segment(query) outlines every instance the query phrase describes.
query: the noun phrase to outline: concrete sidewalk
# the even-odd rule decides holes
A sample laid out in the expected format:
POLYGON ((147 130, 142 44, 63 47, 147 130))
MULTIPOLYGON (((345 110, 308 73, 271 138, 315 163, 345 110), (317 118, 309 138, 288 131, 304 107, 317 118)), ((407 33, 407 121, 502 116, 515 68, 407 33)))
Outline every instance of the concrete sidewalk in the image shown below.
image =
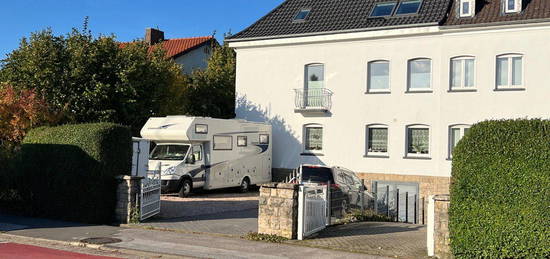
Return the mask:
POLYGON ((363 254, 285 244, 279 244, 250 241, 237 238, 204 234, 190 234, 172 232, 110 226, 103 226, 87 225, 50 220, 2 215, 0 215, 0 231, 7 234, 33 238, 53 240, 75 244, 86 238, 119 238, 121 242, 102 245, 99 247, 146 252, 150 254, 199 258, 334 258, 385 258, 363 254))

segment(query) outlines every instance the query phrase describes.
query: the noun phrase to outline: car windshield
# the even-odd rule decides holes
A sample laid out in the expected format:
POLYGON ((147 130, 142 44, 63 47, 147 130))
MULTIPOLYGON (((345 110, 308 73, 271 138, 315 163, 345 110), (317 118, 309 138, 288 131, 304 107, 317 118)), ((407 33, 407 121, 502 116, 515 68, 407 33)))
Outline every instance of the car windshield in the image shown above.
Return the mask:
POLYGON ((157 145, 151 153, 150 158, 150 160, 169 160, 180 161, 184 160, 189 148, 189 145, 157 145))
POLYGON ((332 171, 330 168, 322 167, 317 167, 303 166, 302 169, 302 182, 326 183, 329 182, 334 183, 334 179, 333 176, 332 171))

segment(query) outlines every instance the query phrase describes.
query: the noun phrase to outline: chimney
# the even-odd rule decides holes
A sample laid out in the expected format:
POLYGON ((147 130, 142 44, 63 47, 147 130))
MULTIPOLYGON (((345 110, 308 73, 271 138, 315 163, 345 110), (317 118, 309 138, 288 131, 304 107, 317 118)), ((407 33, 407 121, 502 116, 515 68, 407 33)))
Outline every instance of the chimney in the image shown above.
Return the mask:
POLYGON ((160 30, 152 28, 146 28, 145 38, 145 42, 150 45, 153 45, 158 43, 164 40, 164 32, 160 30))

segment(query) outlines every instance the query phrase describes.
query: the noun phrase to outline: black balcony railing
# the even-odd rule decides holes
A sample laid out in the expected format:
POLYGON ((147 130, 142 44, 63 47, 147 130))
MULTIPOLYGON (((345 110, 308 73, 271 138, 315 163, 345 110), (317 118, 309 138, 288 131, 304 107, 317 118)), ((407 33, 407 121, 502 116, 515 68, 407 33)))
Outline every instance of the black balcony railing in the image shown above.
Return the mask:
POLYGON ((319 110, 330 111, 332 103, 331 98, 333 94, 329 89, 323 88, 317 89, 295 89, 295 103, 296 109, 301 110, 319 110))

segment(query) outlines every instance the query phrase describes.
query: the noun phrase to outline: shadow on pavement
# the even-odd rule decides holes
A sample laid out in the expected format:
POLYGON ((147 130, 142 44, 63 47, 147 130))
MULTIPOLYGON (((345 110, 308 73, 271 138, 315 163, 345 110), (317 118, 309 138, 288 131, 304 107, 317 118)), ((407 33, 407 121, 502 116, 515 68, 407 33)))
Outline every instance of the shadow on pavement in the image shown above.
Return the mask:
POLYGON ((366 222, 362 224, 354 224, 338 225, 330 227, 320 232, 316 237, 319 238, 339 237, 350 236, 358 236, 373 235, 388 234, 404 232, 416 232, 424 228, 424 226, 401 223, 372 222, 371 222, 366 222))
POLYGON ((17 216, 0 213, 0 230, 5 232, 17 230, 27 229, 44 228, 58 228, 77 227, 81 227, 94 226, 87 224, 70 222, 39 218, 34 218, 21 216, 17 216))

